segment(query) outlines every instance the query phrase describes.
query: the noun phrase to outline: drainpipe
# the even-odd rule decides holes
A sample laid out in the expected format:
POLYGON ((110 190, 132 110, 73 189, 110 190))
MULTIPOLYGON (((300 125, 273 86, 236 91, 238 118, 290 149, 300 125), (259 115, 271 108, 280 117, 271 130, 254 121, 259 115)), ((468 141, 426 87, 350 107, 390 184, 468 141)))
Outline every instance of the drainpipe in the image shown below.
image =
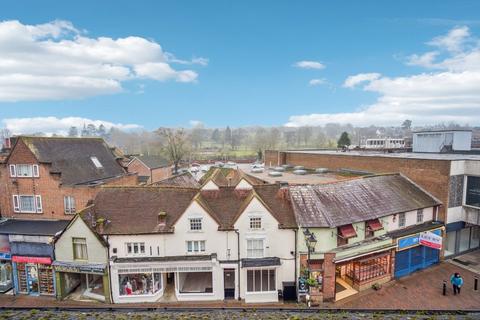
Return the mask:
POLYGON ((111 304, 115 303, 113 301, 112 280, 111 278, 112 278, 110 262, 110 258, 109 243, 109 237, 110 236, 106 235, 107 249, 107 257, 108 271, 109 287, 110 285, 109 292, 110 298, 110 302, 111 304))
POLYGON ((236 229, 234 230, 237 235, 237 252, 238 276, 238 299, 240 302, 241 298, 241 289, 240 291, 241 285, 241 280, 240 282, 241 277, 241 273, 240 258, 240 234, 238 230, 239 229, 236 229))
POLYGON ((297 302, 299 301, 298 296, 298 288, 297 267, 297 229, 293 229, 295 237, 294 244, 295 242, 295 248, 294 253, 295 251, 294 261, 295 265, 294 268, 295 272, 294 277, 294 281, 296 290, 297 298, 297 302))

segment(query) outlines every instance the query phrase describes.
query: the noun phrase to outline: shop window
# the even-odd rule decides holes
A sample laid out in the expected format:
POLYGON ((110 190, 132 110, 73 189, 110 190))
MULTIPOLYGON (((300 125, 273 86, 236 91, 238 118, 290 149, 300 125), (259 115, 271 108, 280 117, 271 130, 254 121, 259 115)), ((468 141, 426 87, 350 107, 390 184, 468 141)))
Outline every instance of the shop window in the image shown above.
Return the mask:
POLYGON ((126 243, 126 251, 127 255, 131 256, 140 255, 144 255, 145 253, 145 243, 143 242, 136 242, 132 243, 126 243))
POLYGON ((264 257, 264 240, 262 239, 247 239, 247 258, 260 258, 264 257))
POLYGON ((472 176, 468 176, 467 179, 466 196, 465 200, 465 204, 471 206, 480 207, 480 177, 472 176))
POLYGON ((39 195, 13 195, 13 202, 14 212, 27 213, 42 213, 43 209, 42 208, 42 203, 41 196, 39 195))
POLYGON ((250 224, 250 229, 261 229, 262 227, 262 221, 261 217, 250 217, 249 226, 250 224))
POLYGON ((72 239, 73 245, 73 256, 75 260, 88 260, 86 238, 74 238, 72 239))
POLYGON ((11 284, 12 280, 12 265, 8 262, 4 263, 0 263, 0 286, 6 286, 11 284))
POLYGON ((469 249, 470 235, 470 228, 463 228, 465 229, 461 229, 459 233, 460 237, 459 242, 459 252, 461 252, 465 251, 469 249))
POLYGON ((275 269, 258 269, 256 270, 247 270, 247 292, 272 292, 276 291, 276 278, 275 269))
POLYGON ((161 290, 162 286, 161 273, 134 273, 130 274, 119 274, 119 296, 132 296, 147 295, 151 295, 155 294, 161 290))
POLYGON ((417 224, 419 223, 423 223, 424 218, 424 214, 423 209, 419 209, 418 211, 417 209, 417 220, 416 218, 417 224))
POLYGON ((446 243, 444 255, 447 256, 449 256, 455 254, 456 235, 457 234, 456 231, 446 232, 446 243))
POLYGON ((203 241, 187 241, 187 253, 201 253, 206 251, 205 241, 201 240, 203 241))
POLYGON ((404 228, 406 225, 406 214, 404 213, 400 213, 398 216, 399 229, 400 228, 404 228))
POLYGON ((213 293, 213 281, 212 272, 178 272, 178 287, 180 293, 213 293))
POLYGON ((201 231, 202 229, 202 218, 190 218, 190 230, 193 231, 201 231))
POLYGON ((346 274, 353 282, 359 283, 367 281, 386 275, 390 273, 390 258, 389 254, 383 254, 385 255, 375 256, 351 262, 346 265, 346 274))
POLYGON ((73 196, 64 196, 64 210, 65 214, 75 214, 76 210, 75 199, 73 196))

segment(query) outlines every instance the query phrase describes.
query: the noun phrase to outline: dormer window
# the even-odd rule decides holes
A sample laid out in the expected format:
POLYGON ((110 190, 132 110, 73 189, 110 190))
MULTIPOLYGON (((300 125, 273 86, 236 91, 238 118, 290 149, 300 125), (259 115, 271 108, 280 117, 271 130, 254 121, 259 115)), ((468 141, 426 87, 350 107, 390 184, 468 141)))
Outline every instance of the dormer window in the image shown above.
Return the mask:
POLYGON ((201 231, 202 229, 202 218, 190 218, 190 230, 193 231, 201 231))
POLYGON ((103 166, 100 161, 99 161, 97 157, 93 156, 89 158, 91 159, 91 160, 97 169, 99 169, 103 168, 103 166))
POLYGON ((257 229, 261 229, 262 227, 262 221, 261 217, 250 217, 250 221, 249 226, 250 224, 250 229, 256 230, 257 229))

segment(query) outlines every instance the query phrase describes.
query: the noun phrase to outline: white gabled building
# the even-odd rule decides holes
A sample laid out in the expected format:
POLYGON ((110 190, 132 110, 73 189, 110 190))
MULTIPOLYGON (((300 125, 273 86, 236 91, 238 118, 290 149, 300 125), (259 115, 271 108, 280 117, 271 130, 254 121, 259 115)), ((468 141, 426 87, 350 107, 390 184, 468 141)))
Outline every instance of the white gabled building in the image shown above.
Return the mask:
POLYGON ((278 302, 279 291, 295 292, 295 243, 296 225, 287 190, 277 185, 262 185, 240 190, 230 187, 220 187, 216 190, 203 190, 185 188, 127 187, 106 188, 98 194, 93 205, 83 215, 108 242, 111 273, 112 296, 114 303, 169 301, 197 301, 235 299, 243 299, 247 302, 278 302))

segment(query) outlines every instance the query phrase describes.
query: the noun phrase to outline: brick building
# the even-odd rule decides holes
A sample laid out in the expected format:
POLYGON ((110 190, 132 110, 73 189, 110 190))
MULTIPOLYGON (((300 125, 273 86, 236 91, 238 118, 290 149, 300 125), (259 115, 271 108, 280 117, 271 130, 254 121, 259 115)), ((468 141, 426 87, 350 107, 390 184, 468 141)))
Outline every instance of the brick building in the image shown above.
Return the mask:
POLYGON ((168 178, 172 176, 173 168, 171 162, 164 158, 160 156, 141 155, 143 156, 134 156, 127 165, 128 172, 132 173, 136 173, 140 182, 149 184, 157 182, 168 178))
POLYGON ((428 191, 443 203, 438 212, 438 220, 445 222, 447 232, 444 245, 445 251, 445 256, 454 256, 463 252, 480 248, 480 155, 471 154, 441 153, 392 153, 357 151, 342 152, 334 150, 309 150, 307 151, 265 151, 265 162, 266 166, 293 165, 301 165, 307 168, 326 168, 330 170, 350 169, 375 173, 389 173, 398 172, 403 174, 428 191))
POLYGON ((101 185, 137 185, 137 176, 126 172, 103 139, 92 138, 35 137, 21 136, 16 138, 11 150, 1 167, 0 174, 0 201, 1 217, 6 218, 35 219, 70 219, 75 212, 85 207, 88 201, 94 198, 101 185))

